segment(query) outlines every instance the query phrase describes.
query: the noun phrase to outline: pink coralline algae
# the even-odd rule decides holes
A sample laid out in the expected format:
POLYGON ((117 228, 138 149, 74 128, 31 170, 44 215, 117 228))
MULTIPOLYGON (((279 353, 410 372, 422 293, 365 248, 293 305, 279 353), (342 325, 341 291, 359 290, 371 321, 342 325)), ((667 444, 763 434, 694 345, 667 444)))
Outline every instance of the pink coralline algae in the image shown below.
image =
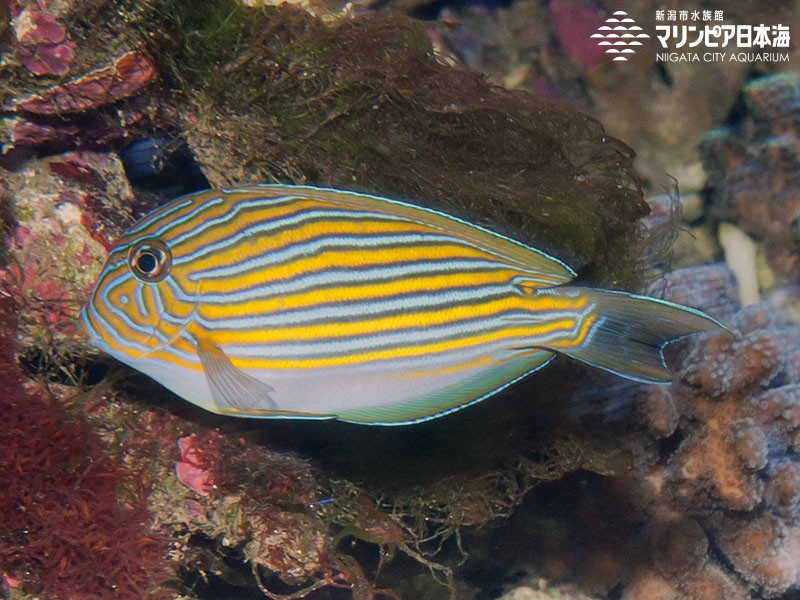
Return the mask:
POLYGON ((21 309, 18 334, 20 340, 38 347, 49 347, 54 343, 72 342, 77 334, 77 314, 96 275, 96 269, 104 260, 112 239, 118 236, 125 217, 120 212, 109 222, 107 209, 132 197, 120 162, 112 156, 88 152, 70 152, 64 154, 28 162, 16 171, 3 173, 0 179, 4 189, 9 234, 3 242, 4 251, 9 260, 0 270, 0 282, 14 297, 21 309))
POLYGON ((152 60, 140 50, 130 50, 107 60, 107 64, 69 78, 62 82, 26 95, 9 99, 5 105, 6 116, 0 119, 0 129, 6 139, 0 139, 3 154, 7 154, 16 149, 36 148, 50 154, 56 151, 76 147, 102 149, 118 147, 134 133, 151 125, 151 118, 158 112, 153 108, 155 101, 140 94, 156 76, 152 60))
POLYGON ((209 457, 207 451, 197 444, 198 437, 195 434, 179 438, 178 443, 181 455, 175 466, 177 478, 185 485, 202 496, 207 496, 214 488, 213 475, 209 468, 209 457))
POLYGON ((37 76, 52 75, 64 75, 68 73, 76 44, 68 39, 65 27, 43 8, 34 6, 23 9, 16 17, 14 30, 17 38, 16 56, 26 69, 37 76))
POLYGON ((18 110, 37 115, 49 115, 73 112, 83 112, 93 110, 131 96, 138 92, 151 81, 155 74, 154 66, 148 57, 139 51, 130 51, 117 56, 110 65, 94 69, 61 85, 54 86, 40 93, 14 102, 13 107, 18 110))
POLYGON ((22 146, 46 146, 53 147, 70 145, 79 131, 78 126, 61 124, 56 125, 44 123, 37 123, 16 117, 10 123, 10 130, 6 146, 10 148, 22 146))

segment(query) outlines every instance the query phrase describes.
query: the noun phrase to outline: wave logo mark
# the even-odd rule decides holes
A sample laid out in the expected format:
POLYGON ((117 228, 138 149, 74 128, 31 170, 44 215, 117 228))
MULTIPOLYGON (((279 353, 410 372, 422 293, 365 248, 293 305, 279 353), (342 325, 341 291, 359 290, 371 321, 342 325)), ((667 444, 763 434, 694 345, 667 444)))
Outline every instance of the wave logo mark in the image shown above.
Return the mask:
POLYGON ((614 55, 613 61, 627 61, 627 55, 636 53, 632 46, 642 46, 641 39, 650 39, 649 35, 645 33, 625 11, 615 11, 612 16, 605 20, 605 24, 599 27, 597 32, 590 37, 599 40, 598 46, 608 46, 604 54, 614 55))

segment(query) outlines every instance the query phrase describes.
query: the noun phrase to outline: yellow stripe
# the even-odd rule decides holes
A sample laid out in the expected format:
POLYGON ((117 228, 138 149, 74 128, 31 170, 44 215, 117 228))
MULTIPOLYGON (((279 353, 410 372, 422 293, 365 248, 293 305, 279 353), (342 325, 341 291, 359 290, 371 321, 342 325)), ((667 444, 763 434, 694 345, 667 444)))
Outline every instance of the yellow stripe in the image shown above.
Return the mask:
MULTIPOLYGON (((239 368, 268 369, 308 369, 349 365, 402 359, 431 357, 434 355, 492 344, 503 340, 522 339, 530 334, 529 327, 516 327, 463 338, 453 341, 448 341, 412 346, 405 346, 383 350, 368 351, 340 356, 327 356, 322 358, 274 359, 264 359, 244 358, 232 359, 233 364, 239 368)), ((549 323, 537 330, 544 335, 561 327, 573 328, 576 323, 563 321, 555 323, 549 323)))
POLYGON ((576 348, 584 344, 587 338, 588 334, 598 317, 596 313, 593 312, 586 315, 582 321, 579 329, 574 337, 566 337, 548 344, 548 348, 556 350, 574 348, 576 348))
MULTIPOLYGON (((169 220, 172 226, 169 232, 168 240, 190 233, 200 225, 209 220, 220 218, 230 213, 232 206, 229 196, 222 202, 203 211, 202 215, 180 223, 185 216, 206 203, 223 195, 219 190, 211 190, 192 198, 190 205, 173 214, 169 215, 169 220)), ((118 245, 130 242, 132 238, 136 239, 146 237, 159 228, 164 225, 164 221, 156 218, 151 225, 131 237, 126 235, 118 240, 118 245)), ((217 237, 217 233, 227 228, 222 225, 218 225, 208 230, 201 236, 189 237, 188 245, 198 242, 207 243, 207 236, 217 237)), ((270 213, 274 210, 276 215, 296 213, 299 202, 286 205, 277 205, 268 209, 270 213)), ((243 201, 261 199, 266 195, 255 192, 247 192, 236 196, 236 203, 243 201)), ((170 204, 166 204, 156 212, 162 212, 169 209, 170 204)), ((258 213, 264 213, 267 209, 260 209, 258 213)), ((177 198, 175 202, 183 200, 185 198, 177 198)), ((238 224, 239 216, 233 221, 238 224)), ((271 214, 270 218, 274 218, 271 214)))
MULTIPOLYGON (((337 356, 329 356, 322 359, 317 358, 295 359, 265 359, 229 357, 236 368, 273 370, 286 369, 309 369, 338 366, 346 366, 360 363, 384 361, 400 358, 409 358, 422 357, 490 344, 506 339, 523 339, 530 336, 545 335, 560 330, 567 332, 573 330, 576 324, 575 320, 564 319, 559 321, 551 321, 536 328, 525 326, 512 327, 488 333, 441 342, 337 356)), ((152 350, 146 353, 140 353, 127 346, 121 346, 114 340, 108 340, 115 349, 123 349, 133 356, 162 360, 181 368, 197 371, 201 369, 200 364, 184 360, 167 349, 152 350)), ((598 315, 591 314, 584 318, 574 339, 565 335, 560 341, 548 343, 548 348, 555 350, 577 347, 584 342, 589 331, 596 320, 598 315)), ((194 353, 195 345, 185 338, 181 338, 172 343, 175 349, 194 353)), ((212 334, 195 330, 194 335, 208 335, 216 344, 221 332, 215 330, 212 334)), ((473 361, 477 364, 494 360, 489 356, 473 361)), ((452 368, 457 371, 465 365, 452 368)))
MULTIPOLYGON (((219 320, 243 315, 257 316, 291 310, 305 309, 333 302, 342 303, 352 303, 368 300, 379 300, 404 294, 433 293, 465 287, 474 287, 506 284, 516 273, 498 270, 489 272, 461 273, 451 273, 434 276, 426 275, 404 278, 400 280, 354 286, 329 287, 262 300, 254 300, 235 302, 231 301, 225 304, 203 304, 198 307, 198 314, 203 318, 210 320, 219 320)), ((202 285, 202 292, 207 292, 206 286, 202 285)))
MULTIPOLYGON (((453 244, 438 244, 436 245, 419 245, 395 248, 357 250, 359 249, 328 250, 313 256, 295 259, 288 263, 276 266, 272 265, 230 277, 200 279, 203 293, 214 294, 223 294, 257 286, 274 280, 293 279, 300 275, 338 268, 350 268, 389 267, 394 264, 423 261, 428 262, 467 259, 492 260, 491 256, 479 250, 453 244)), ((196 284, 187 279, 201 270, 194 263, 173 268, 173 275, 188 294, 196 284)), ((208 266, 212 267, 227 264, 221 261, 208 266)))
MULTIPOLYGON (((203 332, 202 335, 212 335, 215 343, 221 346, 228 344, 273 344, 302 341, 312 343, 321 338, 331 338, 346 339, 356 336, 371 335, 407 329, 431 328, 465 321, 487 319, 506 312, 528 310, 531 304, 522 297, 510 296, 478 305, 447 306, 437 310, 406 312, 394 315, 356 321, 338 322, 329 322, 307 326, 298 326, 282 328, 266 328, 262 330, 230 330, 223 327, 215 328, 209 332, 203 332)), ((527 328, 531 335, 535 335, 541 330, 532 324, 527 328)))
MULTIPOLYGON (((375 220, 355 214, 351 220, 344 221, 333 218, 310 221, 289 228, 244 239, 222 251, 199 258, 192 263, 192 269, 199 271, 215 268, 220 265, 236 264, 278 252, 294 245, 307 243, 314 239, 329 237, 354 237, 358 238, 391 234, 396 235, 429 235, 442 233, 415 223, 375 220)), ((237 220, 225 226, 221 225, 214 228, 214 240, 205 235, 197 236, 198 240, 191 240, 196 246, 201 247, 236 235, 245 225, 237 220)), ((284 215, 270 215, 268 219, 260 214, 259 222, 265 223, 282 217, 284 215)), ((192 248, 182 248, 183 252, 190 253, 192 248)))

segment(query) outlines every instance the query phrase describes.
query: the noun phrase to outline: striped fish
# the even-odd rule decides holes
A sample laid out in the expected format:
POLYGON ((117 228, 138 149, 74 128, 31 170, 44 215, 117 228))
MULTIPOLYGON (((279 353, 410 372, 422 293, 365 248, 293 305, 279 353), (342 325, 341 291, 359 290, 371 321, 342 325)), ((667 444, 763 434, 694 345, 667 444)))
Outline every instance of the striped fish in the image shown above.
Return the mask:
POLYGON ((149 376, 188 401, 215 413, 253 417, 331 418, 366 424, 407 424, 441 416, 480 401, 545 365, 557 352, 637 381, 664 382, 672 380, 661 353, 667 343, 694 332, 724 329, 717 321, 697 310, 644 296, 568 285, 576 274, 564 263, 536 249, 447 214, 393 200, 349 192, 298 186, 256 185, 232 189, 204 191, 171 201, 142 219, 125 234, 112 251, 80 318, 96 346, 149 376))

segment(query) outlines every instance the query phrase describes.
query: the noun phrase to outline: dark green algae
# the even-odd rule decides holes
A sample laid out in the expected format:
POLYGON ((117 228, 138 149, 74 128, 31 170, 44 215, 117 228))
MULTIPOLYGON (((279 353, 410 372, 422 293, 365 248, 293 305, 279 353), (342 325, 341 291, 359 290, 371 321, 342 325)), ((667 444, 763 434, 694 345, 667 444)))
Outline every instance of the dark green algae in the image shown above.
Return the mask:
POLYGON ((71 16, 70 26, 91 36, 89 26, 108 19, 119 31, 121 17, 130 44, 144 45, 156 64, 160 78, 150 92, 158 126, 183 132, 212 185, 267 181, 290 182, 343 188, 411 201, 453 212, 532 244, 563 259, 587 281, 608 287, 637 288, 647 267, 641 261, 653 239, 643 237, 638 220, 649 212, 632 167, 634 152, 623 143, 606 135, 601 125, 591 117, 538 100, 530 94, 491 86, 482 74, 445 64, 435 53, 426 34, 427 24, 390 10, 324 20, 293 6, 247 8, 229 0, 198 3, 153 0, 145 3, 98 3, 71 16))

